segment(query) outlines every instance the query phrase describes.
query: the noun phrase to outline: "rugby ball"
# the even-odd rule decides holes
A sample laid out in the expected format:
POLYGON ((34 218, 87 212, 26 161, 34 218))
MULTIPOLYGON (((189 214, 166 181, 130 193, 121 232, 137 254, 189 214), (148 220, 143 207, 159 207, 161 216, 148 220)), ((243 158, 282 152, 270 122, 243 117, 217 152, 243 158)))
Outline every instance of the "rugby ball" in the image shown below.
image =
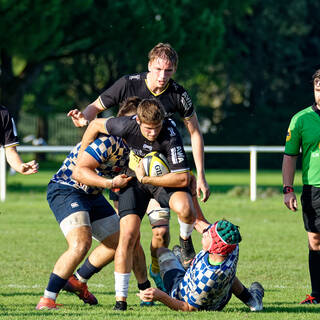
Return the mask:
POLYGON ((163 154, 154 151, 154 152, 149 153, 142 159, 144 168, 147 176, 161 176, 170 172, 169 165, 168 161, 167 160, 163 154))

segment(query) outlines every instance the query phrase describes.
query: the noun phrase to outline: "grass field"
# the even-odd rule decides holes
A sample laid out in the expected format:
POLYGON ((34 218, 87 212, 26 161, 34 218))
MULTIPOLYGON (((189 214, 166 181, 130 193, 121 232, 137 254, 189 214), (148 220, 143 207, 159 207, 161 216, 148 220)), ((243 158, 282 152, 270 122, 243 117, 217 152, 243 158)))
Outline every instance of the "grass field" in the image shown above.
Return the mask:
MULTIPOLYGON (((269 319, 315 319, 320 310, 318 306, 302 306, 298 304, 310 290, 307 262, 308 256, 306 235, 302 225, 301 210, 294 214, 289 212, 282 203, 280 172, 268 171, 260 171, 258 178, 258 201, 251 202, 248 195, 249 171, 210 171, 207 176, 213 192, 208 202, 201 206, 208 220, 213 221, 224 217, 239 225, 243 238, 240 248, 240 258, 238 268, 238 276, 248 287, 252 281, 260 281, 265 288, 264 309, 261 313, 250 313, 247 307, 234 297, 222 312, 179 313, 170 310, 159 303, 153 308, 141 308, 136 294, 137 288, 134 277, 131 277, 128 302, 131 309, 124 313, 118 313, 112 310, 114 298, 113 264, 108 266, 90 280, 89 288, 99 300, 99 305, 92 307, 85 305, 75 296, 62 292, 57 299, 63 306, 59 311, 36 312, 35 307, 47 284, 48 277, 57 258, 66 247, 65 241, 46 201, 46 186, 54 170, 44 170, 35 176, 23 177, 19 175, 8 176, 8 193, 6 202, 0 204, 0 319, 66 319, 70 320, 81 319, 149 319, 157 317, 163 319, 269 319)), ((145 218, 142 227, 142 241, 149 263, 150 259, 148 250, 151 231, 145 218)), ((178 227, 175 214, 172 214, 171 227, 171 247, 178 242, 178 227)), ((200 250, 200 235, 194 232, 193 237, 196 249, 200 250)), ((296 179, 297 184, 302 180, 299 174, 296 179)))

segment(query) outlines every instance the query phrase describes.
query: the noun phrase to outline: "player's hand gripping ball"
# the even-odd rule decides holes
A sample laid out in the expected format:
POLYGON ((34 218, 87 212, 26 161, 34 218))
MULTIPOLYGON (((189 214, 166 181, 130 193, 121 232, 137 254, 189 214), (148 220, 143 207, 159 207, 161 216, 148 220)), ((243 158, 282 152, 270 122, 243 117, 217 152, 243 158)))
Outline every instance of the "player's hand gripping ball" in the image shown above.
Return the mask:
POLYGON ((167 160, 163 154, 154 151, 146 155, 142 160, 145 171, 147 176, 161 176, 170 172, 169 165, 168 161, 167 160))

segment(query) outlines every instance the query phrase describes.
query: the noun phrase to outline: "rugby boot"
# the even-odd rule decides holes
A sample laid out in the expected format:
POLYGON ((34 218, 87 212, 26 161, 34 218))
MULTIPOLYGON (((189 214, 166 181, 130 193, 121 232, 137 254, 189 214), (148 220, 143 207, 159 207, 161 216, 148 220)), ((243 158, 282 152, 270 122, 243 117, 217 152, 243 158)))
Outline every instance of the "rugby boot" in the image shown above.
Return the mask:
POLYGON ((191 236, 186 240, 185 240, 180 237, 179 236, 180 241, 181 253, 181 263, 185 270, 187 270, 194 258, 196 254, 193 245, 191 236))
POLYGON ((301 304, 318 304, 319 302, 316 298, 310 295, 306 295, 307 298, 304 300, 299 303, 301 304))
POLYGON ((87 284, 80 281, 73 275, 68 279, 68 281, 66 284, 63 289, 68 292, 74 293, 75 294, 85 303, 87 303, 91 305, 95 305, 98 304, 98 300, 96 298, 93 294, 89 292, 87 285, 87 284))
POLYGON ((253 282, 250 287, 248 291, 250 292, 251 296, 251 298, 247 303, 251 311, 256 312, 256 311, 260 311, 263 309, 263 305, 262 300, 264 296, 264 289, 262 285, 258 282, 253 282))
POLYGON ((113 306, 113 310, 118 311, 126 311, 127 309, 127 302, 125 301, 116 301, 116 303, 114 307, 113 306))
POLYGON ((156 285, 157 288, 165 292, 166 292, 163 281, 160 275, 160 273, 156 273, 152 272, 152 264, 151 264, 149 269, 149 273, 151 277, 154 281, 156 285))
POLYGON ((57 307, 62 305, 60 305, 55 303, 55 300, 51 299, 52 298, 41 297, 39 302, 36 307, 36 310, 47 310, 60 309, 57 307))

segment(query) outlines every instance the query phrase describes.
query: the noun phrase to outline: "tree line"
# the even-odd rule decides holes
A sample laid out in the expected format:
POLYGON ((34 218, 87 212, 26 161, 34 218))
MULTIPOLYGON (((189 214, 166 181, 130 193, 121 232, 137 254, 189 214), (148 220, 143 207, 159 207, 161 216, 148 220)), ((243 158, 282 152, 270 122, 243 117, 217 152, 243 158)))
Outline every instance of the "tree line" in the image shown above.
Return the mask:
POLYGON ((147 70, 147 53, 157 42, 168 42, 178 51, 180 60, 175 79, 189 91, 195 105, 207 145, 283 145, 290 116, 313 102, 311 75, 320 65, 318 56, 320 47, 320 26, 319 19, 320 2, 308 0, 294 0, 290 2, 282 0, 200 0, 196 1, 188 0, 149 1, 145 0, 75 0, 71 1, 53 0, 44 1, 24 0, 0 0, 0 44, 1 82, 0 102, 8 107, 17 120, 21 109, 34 114, 45 122, 50 114, 67 111, 74 107, 83 108, 122 75, 147 70))

